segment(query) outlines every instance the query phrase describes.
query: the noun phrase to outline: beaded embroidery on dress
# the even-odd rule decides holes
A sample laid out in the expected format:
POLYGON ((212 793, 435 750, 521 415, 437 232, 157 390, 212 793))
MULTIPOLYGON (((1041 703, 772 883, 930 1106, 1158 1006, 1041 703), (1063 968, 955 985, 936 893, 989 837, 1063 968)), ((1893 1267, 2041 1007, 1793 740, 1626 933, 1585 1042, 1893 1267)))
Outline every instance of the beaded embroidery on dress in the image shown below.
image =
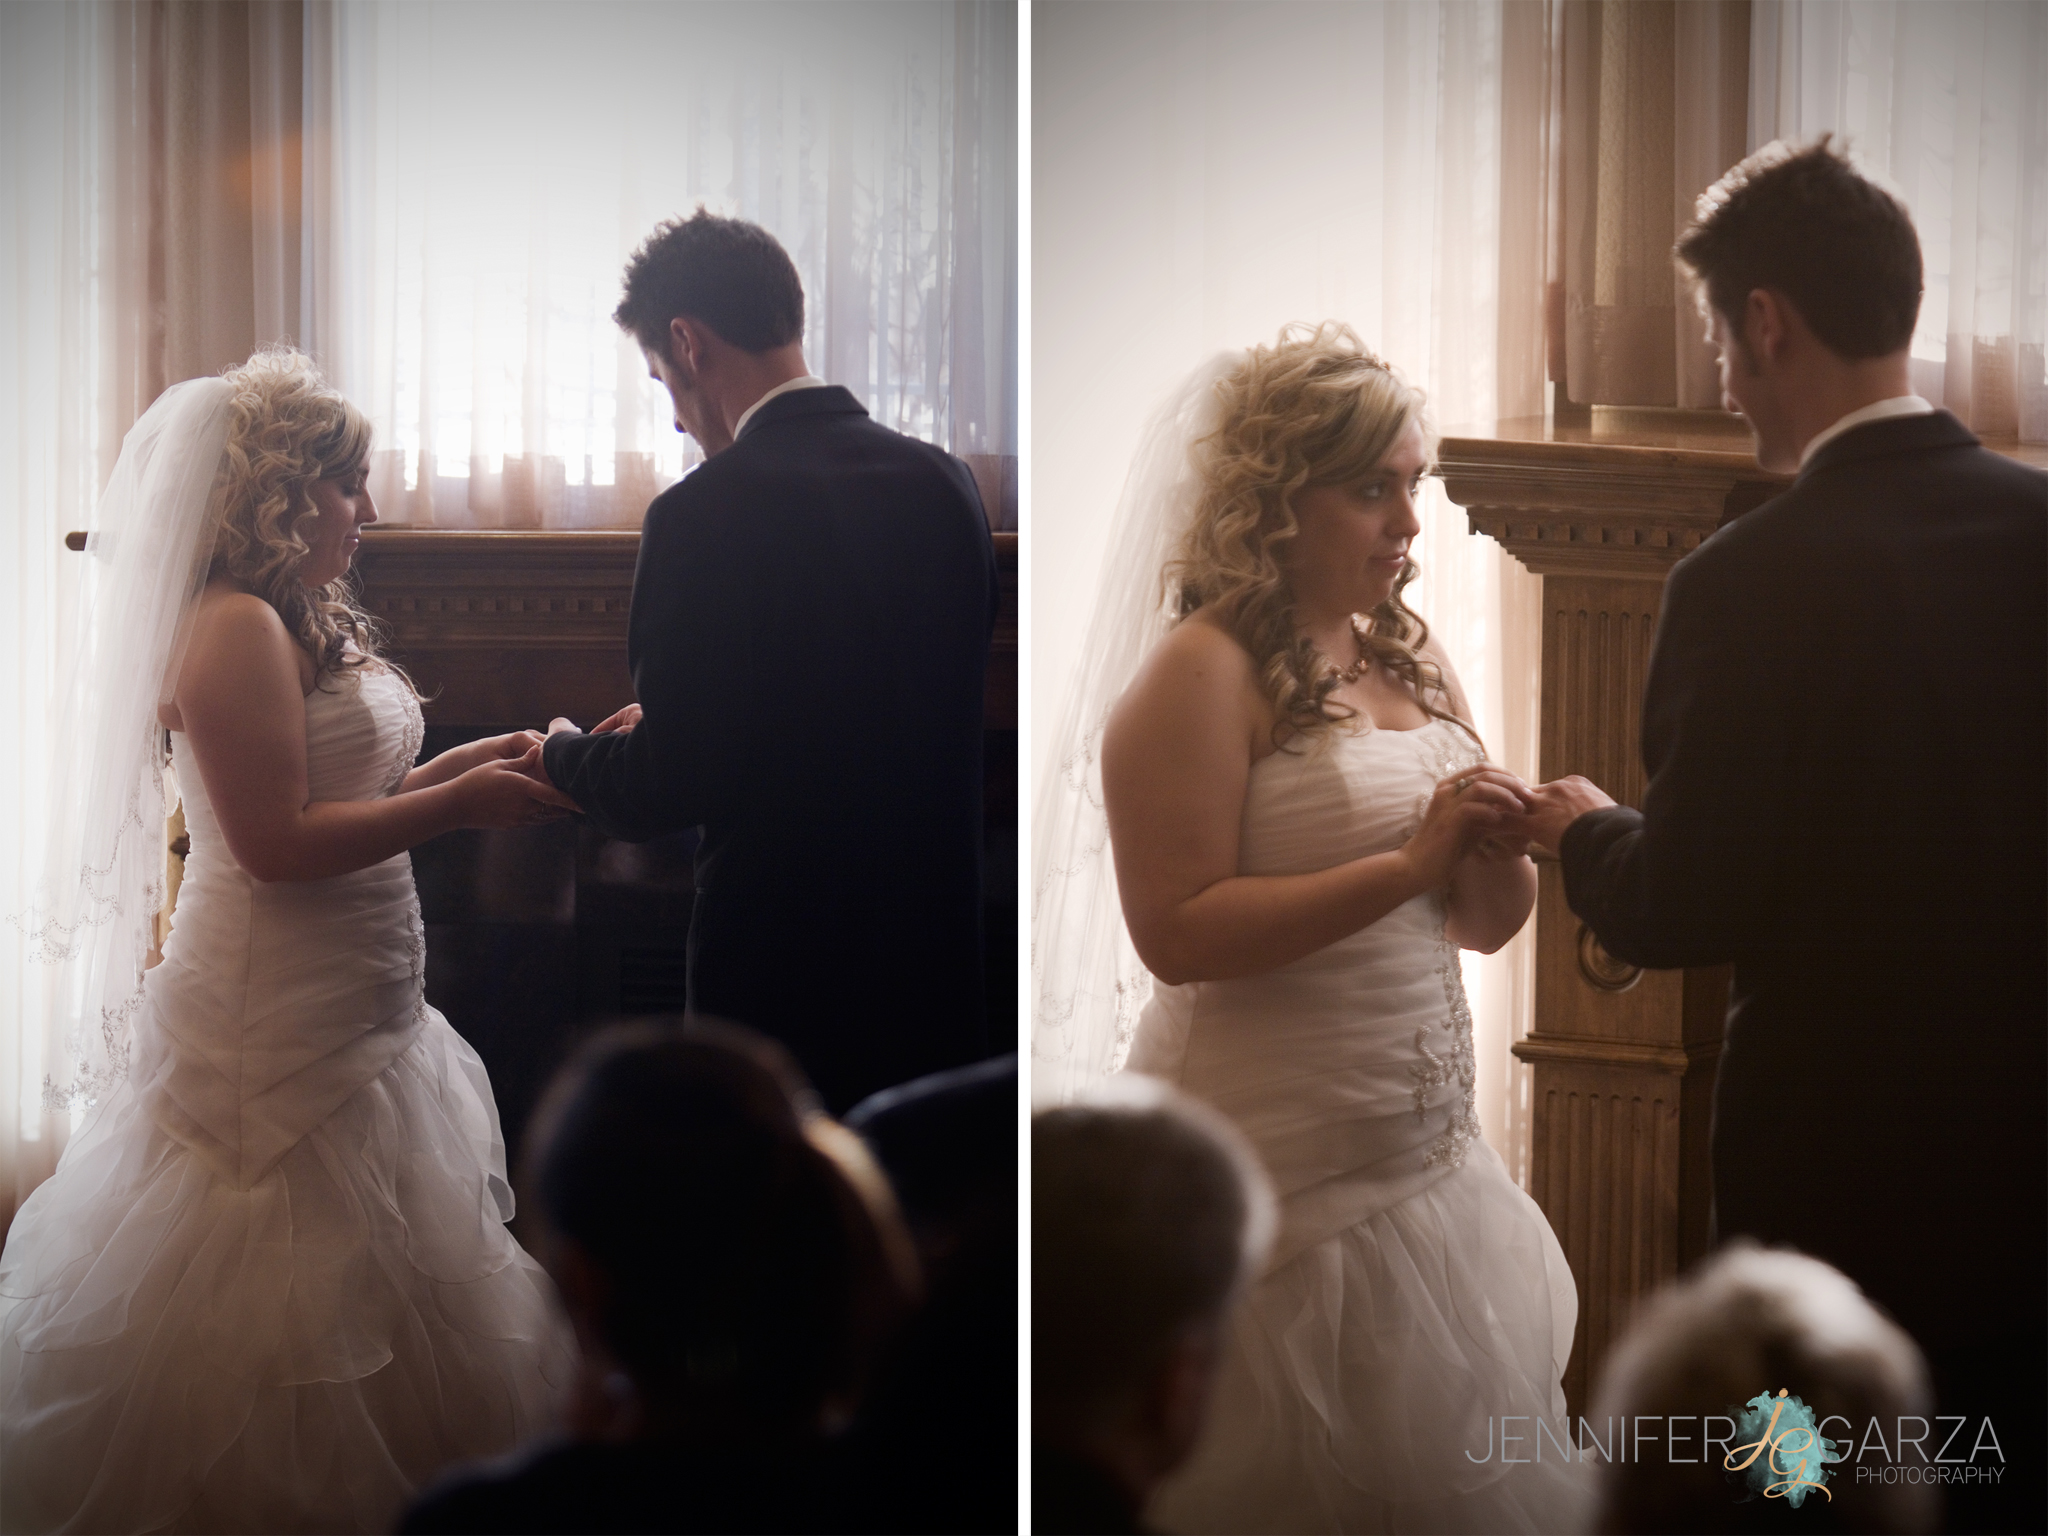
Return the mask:
MULTIPOLYGON (((1488 1418, 1540 1414, 1558 1428, 1565 1409, 1560 1382, 1578 1315, 1575 1285, 1549 1224, 1480 1136, 1470 1010, 1441 892, 1417 897, 1360 932, 1275 971, 1229 981, 1158 987, 1139 1022, 1130 1067, 1169 1078, 1230 1116, 1258 1149, 1281 1200, 1281 1231, 1270 1266, 1235 1314, 1208 1423, 1194 1456, 1160 1489, 1147 1513, 1155 1527, 1186 1532, 1545 1531, 1580 1529, 1588 1508, 1580 1467, 1555 1461, 1506 1469, 1491 1453, 1488 1418)), ((1299 874, 1397 847, 1416 831, 1436 781, 1480 757, 1458 726, 1435 720, 1414 731, 1336 729, 1301 752, 1275 754, 1253 764, 1241 829, 1239 867, 1243 874, 1299 874)))
MULTIPOLYGON (((123 1081, 100 1101, 15 1220, 0 1265, 0 1526, 9 1531, 388 1531, 417 1487, 455 1460, 504 1452, 549 1425, 574 1363, 548 1280, 505 1230, 513 1209, 496 1109, 482 1062, 423 996, 424 933, 408 854, 332 879, 261 884, 235 865, 197 772, 180 774, 191 849, 163 962, 147 973, 123 1081)), ((400 677, 366 667, 326 680, 306 701, 308 782, 314 800, 375 799, 395 790, 421 746, 420 710, 400 677)))

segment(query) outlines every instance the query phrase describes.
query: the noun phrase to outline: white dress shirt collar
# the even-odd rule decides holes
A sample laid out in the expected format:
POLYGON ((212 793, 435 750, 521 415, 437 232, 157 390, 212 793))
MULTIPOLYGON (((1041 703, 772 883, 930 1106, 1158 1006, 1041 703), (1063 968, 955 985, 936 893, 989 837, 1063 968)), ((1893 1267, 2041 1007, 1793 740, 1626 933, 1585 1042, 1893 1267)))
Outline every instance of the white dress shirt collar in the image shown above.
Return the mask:
POLYGON ((1905 395, 1877 401, 1848 413, 1814 436, 1801 451, 1800 464, 1802 470, 1821 447, 1836 437, 1857 426, 1884 419, 1931 414, 1935 408, 1918 395, 1905 395))
POLYGON ((807 374, 783 382, 770 389, 742 413, 735 425, 733 435, 735 442, 744 431, 749 421, 765 404, 781 395, 808 388, 829 387, 825 380, 807 374))

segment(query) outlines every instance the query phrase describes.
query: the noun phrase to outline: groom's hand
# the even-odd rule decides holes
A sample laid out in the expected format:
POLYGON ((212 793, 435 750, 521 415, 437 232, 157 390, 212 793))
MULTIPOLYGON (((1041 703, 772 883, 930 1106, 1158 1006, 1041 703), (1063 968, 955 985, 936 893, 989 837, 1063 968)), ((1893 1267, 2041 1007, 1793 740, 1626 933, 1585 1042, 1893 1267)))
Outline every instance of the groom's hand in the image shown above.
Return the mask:
POLYGON ((1529 841, 1555 855, 1567 828, 1577 817, 1590 811, 1614 805, 1615 801, 1590 781, 1579 775, 1569 775, 1538 786, 1528 792, 1532 803, 1527 817, 1516 830, 1527 835, 1529 841))
POLYGON ((591 728, 591 734, 602 734, 615 732, 624 733, 632 731, 641 721, 643 713, 641 706, 633 702, 591 728))
MULTIPOLYGON (((544 738, 533 732, 522 732, 524 736, 532 738, 532 747, 513 764, 519 771, 539 785, 545 793, 538 797, 565 811, 580 812, 582 807, 572 798, 555 786, 544 765, 544 738)), ((558 718, 551 722, 548 735, 552 735, 562 729, 575 731, 573 724, 565 719, 558 718)))

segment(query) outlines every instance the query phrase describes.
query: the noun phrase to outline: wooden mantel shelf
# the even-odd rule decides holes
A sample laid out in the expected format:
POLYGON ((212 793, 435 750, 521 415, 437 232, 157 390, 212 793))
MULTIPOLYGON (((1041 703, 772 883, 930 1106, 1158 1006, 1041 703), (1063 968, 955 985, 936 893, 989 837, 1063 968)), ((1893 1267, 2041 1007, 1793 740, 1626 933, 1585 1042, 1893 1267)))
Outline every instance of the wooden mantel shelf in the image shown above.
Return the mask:
MULTIPOLYGON (((602 718, 633 698, 625 657, 631 590, 640 537, 636 530, 458 530, 375 527, 367 529, 356 561, 364 603, 389 632, 391 651, 428 694, 428 723, 477 727, 530 723, 558 714, 577 720, 602 718)), ((1002 598, 989 660, 985 722, 990 729, 1015 730, 1018 668, 1017 533, 996 531, 994 538, 1002 598)))
POLYGON ((1544 575, 1612 575, 1625 572, 1656 579, 1724 522, 1775 494, 1790 478, 1765 472, 1755 463, 1748 431, 1739 419, 1717 413, 1594 409, 1581 424, 1538 418, 1514 419, 1446 435, 1439 445, 1439 465, 1452 500, 1467 508, 1473 529, 1493 537, 1532 570, 1544 575))
MULTIPOLYGON (((1793 477, 1765 470, 1756 463, 1750 431, 1741 418, 1724 412, 1593 407, 1573 419, 1527 417, 1453 429, 1440 439, 1439 462, 1451 500, 1468 509, 1474 531, 1489 534, 1538 574, 1612 575, 1624 570, 1657 577, 1721 525, 1777 494, 1793 477)), ((2033 467, 2048 469, 2048 445, 1986 435, 1984 446, 2033 467)))

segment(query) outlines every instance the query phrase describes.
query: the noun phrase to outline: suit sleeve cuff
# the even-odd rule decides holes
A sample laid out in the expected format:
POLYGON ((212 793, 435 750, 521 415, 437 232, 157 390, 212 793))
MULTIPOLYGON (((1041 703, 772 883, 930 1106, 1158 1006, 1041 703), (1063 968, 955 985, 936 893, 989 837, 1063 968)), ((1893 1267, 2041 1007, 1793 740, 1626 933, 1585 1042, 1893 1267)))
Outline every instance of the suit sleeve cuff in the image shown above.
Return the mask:
POLYGON ((1642 828, 1642 814, 1631 807, 1616 805, 1588 812, 1574 819, 1566 829, 1557 850, 1564 874, 1567 902, 1574 912, 1584 917, 1582 903, 1598 894, 1589 887, 1597 878, 1604 854, 1616 839, 1642 828))
POLYGON ((548 736, 543 745, 542 766, 556 788, 574 796, 570 783, 580 753, 575 745, 588 740, 583 733, 571 733, 565 731, 548 736))

